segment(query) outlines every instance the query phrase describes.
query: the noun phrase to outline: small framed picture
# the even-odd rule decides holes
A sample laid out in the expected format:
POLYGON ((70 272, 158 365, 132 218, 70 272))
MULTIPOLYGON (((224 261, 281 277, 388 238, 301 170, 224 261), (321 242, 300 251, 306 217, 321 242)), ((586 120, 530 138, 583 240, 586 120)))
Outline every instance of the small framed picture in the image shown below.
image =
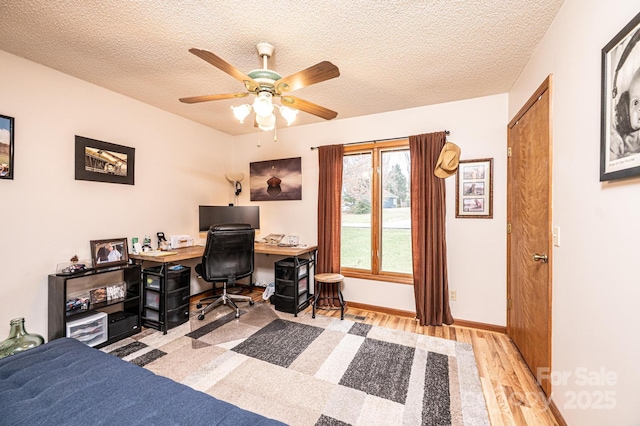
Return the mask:
POLYGON ((606 181, 640 175, 640 42, 640 14, 638 14, 602 49, 602 58, 601 125, 600 181, 606 181))
POLYGON ((91 252, 93 263, 95 268, 102 268, 125 264, 129 262, 127 238, 112 238, 114 239, 96 240, 90 241, 91 252))
POLYGON ((492 218, 492 213, 493 193, 492 189, 493 167, 493 158, 484 158, 486 159, 468 160, 460 160, 456 181, 456 218, 492 218))
POLYGON ((75 135, 75 180, 82 180, 123 184, 134 185, 135 148, 128 147, 75 135))
POLYGON ((0 115, 0 179, 13 179, 14 173, 14 118, 2 115, 0 115))

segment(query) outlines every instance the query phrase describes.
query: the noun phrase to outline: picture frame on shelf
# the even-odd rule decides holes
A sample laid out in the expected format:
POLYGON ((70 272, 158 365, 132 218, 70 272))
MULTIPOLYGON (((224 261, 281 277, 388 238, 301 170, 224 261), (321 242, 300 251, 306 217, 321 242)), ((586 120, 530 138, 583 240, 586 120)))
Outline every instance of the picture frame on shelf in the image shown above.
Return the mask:
POLYGON ((75 135, 75 180, 81 180, 134 185, 135 153, 135 148, 128 147, 75 135))
POLYGON ((94 240, 90 241, 91 254, 93 262, 94 268, 103 268, 120 265, 127 264, 129 261, 128 247, 127 238, 111 238, 113 239, 94 240))
POLYGON ((640 175, 640 108, 632 106, 640 99, 640 42, 640 14, 638 14, 602 49, 601 90, 601 123, 600 182, 631 177, 640 175))
POLYGON ((482 158, 484 159, 464 160, 459 161, 458 171, 456 175, 456 218, 480 218, 489 219, 493 218, 493 158, 482 158))
POLYGON ((12 180, 14 177, 14 143, 15 121, 13 117, 0 115, 0 179, 5 179, 12 180))

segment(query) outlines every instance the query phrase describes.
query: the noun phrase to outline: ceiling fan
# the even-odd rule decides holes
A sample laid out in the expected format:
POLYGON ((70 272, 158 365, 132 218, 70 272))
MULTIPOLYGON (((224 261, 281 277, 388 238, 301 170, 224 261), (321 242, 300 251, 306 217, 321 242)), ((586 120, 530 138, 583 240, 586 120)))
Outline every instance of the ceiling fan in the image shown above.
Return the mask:
POLYGON ((254 70, 246 74, 213 53, 205 50, 194 48, 189 49, 190 52, 243 83, 247 92, 208 95, 180 98, 181 102, 190 104, 211 101, 246 97, 251 94, 257 96, 252 104, 245 104, 232 108, 235 116, 242 123, 252 110, 256 113, 255 121, 258 127, 263 130, 272 130, 275 126, 274 106, 278 108, 282 116, 291 124, 300 110, 327 120, 337 117, 337 112, 297 97, 289 95, 290 92, 340 76, 339 70, 332 62, 324 61, 296 73, 283 77, 275 71, 267 69, 267 60, 273 55, 274 47, 267 43, 260 43, 256 45, 259 56, 263 59, 263 68, 254 70), (273 105, 272 98, 280 98, 281 105, 273 105))

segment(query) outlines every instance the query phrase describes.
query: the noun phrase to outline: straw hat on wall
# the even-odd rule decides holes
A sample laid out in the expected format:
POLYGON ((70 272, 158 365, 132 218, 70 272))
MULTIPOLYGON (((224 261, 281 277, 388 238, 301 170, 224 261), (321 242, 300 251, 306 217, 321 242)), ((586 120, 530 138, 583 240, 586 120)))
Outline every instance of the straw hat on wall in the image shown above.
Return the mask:
POLYGON ((451 142, 447 142, 442 149, 436 164, 434 171, 435 176, 442 178, 446 178, 456 173, 458 168, 461 150, 457 145, 451 142))

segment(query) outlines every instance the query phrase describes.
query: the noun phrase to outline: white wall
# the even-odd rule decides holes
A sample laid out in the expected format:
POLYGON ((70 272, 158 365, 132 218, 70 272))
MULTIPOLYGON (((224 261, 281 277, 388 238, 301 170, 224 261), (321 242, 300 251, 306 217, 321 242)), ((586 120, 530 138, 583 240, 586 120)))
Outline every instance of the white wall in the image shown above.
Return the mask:
POLYGON ((554 74, 553 117, 554 148, 553 153, 553 225, 561 227, 561 246, 553 250, 553 371, 559 378, 553 391, 553 399, 569 425, 636 425, 640 423, 640 412, 637 405, 640 382, 640 341, 637 337, 637 326, 640 321, 637 248, 640 231, 638 216, 640 185, 639 178, 603 183, 599 182, 601 87, 601 49, 639 12, 638 3, 626 0, 597 1, 566 0, 530 62, 509 94, 509 117, 513 117, 547 75, 554 74), (596 383, 583 384, 584 375, 590 375, 596 383), (606 379, 607 375, 614 375, 618 378, 597 382, 598 378, 606 379))
MULTIPOLYGON (((451 288, 458 291, 458 301, 451 304, 455 318, 504 325, 505 297, 504 258, 505 165, 504 158, 507 94, 364 117, 279 130, 278 142, 272 141, 272 133, 255 133, 234 138, 0 50, 0 78, 11 83, 0 86, 1 114, 15 117, 15 180, 0 180, 2 239, 0 247, 0 329, 12 318, 25 316, 28 330, 47 336, 47 276, 55 272, 56 264, 68 261, 72 256, 89 257, 89 240, 150 235, 155 245, 155 233, 192 234, 202 241, 197 232, 197 206, 201 204, 225 204, 233 201, 231 186, 224 177, 226 171, 243 171, 247 176, 239 204, 249 204, 249 162, 300 156, 303 160, 303 201, 261 202, 262 235, 271 232, 299 235, 302 243, 317 243, 317 152, 308 149, 313 146, 410 135, 447 129, 451 131, 450 139, 462 147, 462 158, 495 157, 494 220, 454 219, 455 180, 448 178, 448 242, 451 288), (135 186, 74 180, 74 135, 79 135, 136 148, 135 186), (468 243, 471 233, 481 239, 492 257, 482 259, 468 243)), ((350 279, 344 293, 348 300, 409 311, 414 311, 412 286, 382 282, 350 279)), ((258 280, 272 282, 274 256, 257 256, 258 280)), ((192 276, 192 294, 205 290, 192 276)))
MULTIPOLYGON (((299 235, 302 243, 317 244, 317 210, 318 162, 317 151, 311 151, 310 147, 396 137, 446 130, 452 132, 448 139, 462 148, 462 159, 494 157, 494 219, 455 219, 455 177, 447 178, 447 240, 450 289, 457 289, 457 301, 451 303, 454 318, 500 325, 506 325, 505 306, 506 278, 505 274, 506 242, 505 220, 506 216, 506 152, 507 94, 499 95, 356 118, 337 120, 306 126, 278 129, 278 142, 273 142, 273 133, 257 133, 234 137, 234 169, 249 175, 249 162, 302 156, 303 194, 301 201, 276 201, 255 203, 261 207, 261 233, 279 233, 299 235)), ((347 278, 344 290, 345 299, 349 301, 415 312, 413 286, 376 281, 347 278)), ((261 267, 257 278, 267 282, 273 279, 273 259, 261 259, 257 257, 255 262, 261 267)), ((240 204, 250 204, 248 189, 240 196, 240 204)))
POLYGON ((8 335, 10 319, 25 316, 27 331, 47 336, 47 276, 56 271, 56 265, 67 261, 76 254, 81 258, 89 257, 89 240, 124 237, 142 237, 150 234, 155 245, 157 231, 173 234, 198 234, 198 204, 227 203, 228 188, 218 161, 232 157, 227 135, 7 53, 0 50, 0 114, 15 117, 15 172, 13 180, 0 180, 0 341, 8 335), (74 134, 135 148, 135 186, 74 180, 74 134))

